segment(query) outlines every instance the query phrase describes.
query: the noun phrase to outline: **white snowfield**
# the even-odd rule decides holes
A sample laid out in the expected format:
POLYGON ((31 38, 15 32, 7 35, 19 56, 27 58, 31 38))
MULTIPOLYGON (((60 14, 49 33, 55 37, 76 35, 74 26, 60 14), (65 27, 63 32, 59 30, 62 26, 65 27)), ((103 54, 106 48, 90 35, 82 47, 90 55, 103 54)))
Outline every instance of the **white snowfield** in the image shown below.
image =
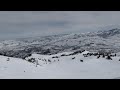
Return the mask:
MULTIPOLYGON (((109 60, 101 58, 97 59, 97 57, 93 56, 87 57, 83 57, 83 53, 81 54, 74 55, 68 56, 60 56, 64 53, 59 53, 61 54, 51 55, 42 55, 34 54, 30 57, 28 58, 32 58, 34 57, 39 62, 39 66, 38 64, 36 68, 36 64, 31 63, 25 60, 20 59, 16 58, 7 57, 3 56, 0 56, 0 78, 3 79, 118 79, 120 76, 120 63, 119 59, 120 57, 114 57, 113 60, 109 60), (47 59, 46 60, 50 59, 51 61, 52 62, 48 62, 42 61, 43 59, 47 59), (51 58, 54 56, 58 56, 58 58, 51 58), (82 60, 83 60, 83 62, 79 61, 82 60), (40 60, 38 60, 39 59, 37 58, 42 59, 40 60), (59 62, 58 60, 59 58, 59 62), (72 59, 73 58, 75 59, 72 59)), ((67 52, 63 54, 69 54, 70 52, 67 53, 67 52)), ((86 51, 85 51, 84 54, 88 52, 86 51)))

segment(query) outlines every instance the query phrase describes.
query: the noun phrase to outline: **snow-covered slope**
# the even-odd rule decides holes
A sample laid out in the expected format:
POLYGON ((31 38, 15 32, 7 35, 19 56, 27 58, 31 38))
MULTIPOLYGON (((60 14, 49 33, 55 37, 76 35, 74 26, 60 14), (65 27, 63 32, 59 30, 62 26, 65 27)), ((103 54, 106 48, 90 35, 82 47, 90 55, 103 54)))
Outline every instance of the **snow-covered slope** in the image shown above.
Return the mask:
POLYGON ((116 79, 120 77, 120 29, 115 28, 110 30, 94 32, 83 33, 79 33, 56 35, 40 37, 32 37, 24 38, 13 40, 5 40, 0 42, 0 78, 45 78, 43 79, 50 78, 70 78, 91 79, 100 78, 111 79, 115 78, 116 79), (112 56, 112 60, 108 60, 105 58, 100 57, 101 58, 97 58, 98 56, 93 55, 88 57, 83 56, 90 52, 96 52, 100 51, 104 50, 104 53, 108 53, 105 51, 111 51, 109 52, 117 53, 117 56, 113 57, 112 56), (80 51, 84 51, 85 52, 77 53, 80 51))
POLYGON ((66 56, 62 56, 60 55, 64 55, 62 54, 67 55, 73 52, 58 53, 60 54, 50 55, 42 55, 34 54, 28 59, 33 58, 35 58, 35 60, 41 59, 38 63, 39 63, 36 68, 36 64, 30 63, 28 61, 16 58, 13 58, 4 56, 0 56, 0 78, 4 79, 17 79, 15 78, 20 79, 110 79, 119 78, 120 76, 120 63, 119 59, 120 57, 113 57, 113 60, 109 60, 102 58, 97 59, 95 56, 85 57, 83 57, 83 53, 84 54, 88 53, 88 51, 85 51, 85 52, 74 55, 66 56), (47 61, 42 61, 43 58, 44 59, 48 60, 49 59, 52 61, 47 63, 44 63, 47 61), (56 56, 59 58, 51 58, 54 57, 56 56), (83 60, 83 62, 79 61, 82 60, 83 60))
POLYGON ((24 58, 30 55, 30 54, 37 53, 47 55, 59 53, 71 51, 85 49, 83 50, 94 51, 98 51, 102 49, 107 50, 109 50, 115 52, 120 52, 120 29, 115 28, 115 29, 108 30, 104 31, 93 32, 85 33, 69 34, 57 35, 50 36, 38 37, 23 38, 14 40, 9 40, 1 41, 0 44, 0 54, 2 55, 14 57, 20 58, 24 58))

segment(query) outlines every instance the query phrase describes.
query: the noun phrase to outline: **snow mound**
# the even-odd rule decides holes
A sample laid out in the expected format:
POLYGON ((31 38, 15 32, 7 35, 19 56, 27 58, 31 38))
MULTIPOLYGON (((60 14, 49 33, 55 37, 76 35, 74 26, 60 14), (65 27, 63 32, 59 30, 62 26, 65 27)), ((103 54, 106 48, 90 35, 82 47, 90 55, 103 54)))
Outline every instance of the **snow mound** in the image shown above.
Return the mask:
POLYGON ((86 51, 82 52, 82 54, 86 54, 90 52, 89 51, 86 51))

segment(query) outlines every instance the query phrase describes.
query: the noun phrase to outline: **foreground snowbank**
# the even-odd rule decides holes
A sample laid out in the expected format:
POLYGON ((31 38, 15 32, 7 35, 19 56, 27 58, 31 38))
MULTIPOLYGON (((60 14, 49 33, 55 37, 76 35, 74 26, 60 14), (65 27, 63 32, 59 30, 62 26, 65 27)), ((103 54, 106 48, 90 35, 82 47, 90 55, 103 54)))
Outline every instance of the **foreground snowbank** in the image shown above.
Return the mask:
MULTIPOLYGON (((89 57, 83 57, 83 55, 82 54, 78 54, 71 56, 61 56, 63 53, 54 55, 47 56, 49 55, 42 55, 34 54, 30 57, 33 57, 41 59, 49 59, 54 62, 45 64, 44 60, 41 64, 41 62, 38 62, 42 65, 38 65, 36 68, 36 65, 32 63, 29 63, 28 61, 16 58, 10 58, 9 62, 8 59, 8 57, 2 56, 0 56, 0 78, 4 78, 5 79, 9 78, 16 79, 16 78, 21 79, 111 79, 120 77, 120 64, 119 57, 114 57, 113 60, 107 60, 102 58, 96 59, 97 58, 93 56, 89 57), (54 56, 58 56, 58 58, 51 58, 54 56), (80 60, 83 60, 83 62, 80 62, 80 60), (71 58, 76 57, 73 59, 71 58), (58 60, 59 58, 59 62, 58 60)), ((70 53, 66 53, 64 54, 68 54, 70 53)))

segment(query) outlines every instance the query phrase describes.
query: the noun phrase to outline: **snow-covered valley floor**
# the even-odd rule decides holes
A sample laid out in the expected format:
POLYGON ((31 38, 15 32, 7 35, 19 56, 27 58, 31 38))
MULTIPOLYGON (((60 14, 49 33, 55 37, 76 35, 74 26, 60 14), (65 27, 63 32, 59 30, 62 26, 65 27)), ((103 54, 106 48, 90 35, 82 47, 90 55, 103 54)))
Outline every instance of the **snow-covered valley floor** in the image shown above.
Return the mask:
MULTIPOLYGON (((113 60, 107 60, 103 58, 101 58, 97 59, 95 56, 85 57, 84 58, 82 54, 80 54, 69 56, 64 56, 57 58, 50 58, 54 55, 48 55, 50 56, 44 55, 39 55, 35 54, 31 57, 41 58, 50 59, 54 61, 55 62, 47 63, 43 63, 39 61, 40 65, 39 64, 36 68, 36 65, 25 60, 14 58, 10 58, 10 60, 8 62, 7 59, 9 57, 4 56, 0 56, 0 78, 3 79, 110 79, 119 78, 120 76, 120 64, 119 57, 113 57, 113 60), (83 60, 83 62, 80 62, 80 60, 83 60), (71 59, 74 57, 75 57, 75 59, 71 59)), ((59 56, 62 54, 58 54, 54 56, 59 56)))

